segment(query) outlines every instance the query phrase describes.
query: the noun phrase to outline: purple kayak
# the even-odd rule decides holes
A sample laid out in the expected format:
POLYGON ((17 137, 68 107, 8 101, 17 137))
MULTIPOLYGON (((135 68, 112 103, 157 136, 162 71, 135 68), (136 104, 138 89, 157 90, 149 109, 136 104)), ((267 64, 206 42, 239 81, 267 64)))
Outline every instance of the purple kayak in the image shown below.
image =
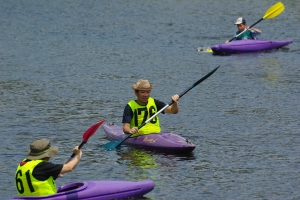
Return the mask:
MULTIPOLYGON (((122 144, 130 145, 131 146, 138 147, 146 149, 162 151, 166 152, 179 153, 187 153, 191 152, 197 147, 186 139, 180 136, 170 132, 161 132, 159 133, 149 134, 143 135, 136 137, 131 137, 125 140, 122 144)), ((123 139, 127 136, 123 131, 122 127, 121 126, 117 126, 110 124, 106 124, 102 126, 109 140, 113 140, 118 141, 123 139)))
POLYGON ((36 199, 42 200, 46 199, 50 200, 98 200, 117 199, 121 199, 133 197, 140 197, 153 190, 155 185, 153 181, 149 180, 143 180, 135 182, 129 181, 94 181, 78 182, 72 183, 62 186, 57 189, 57 194, 39 197, 16 197, 13 199, 26 200, 38 200, 36 199))
POLYGON ((211 47, 212 51, 217 54, 239 53, 252 52, 276 49, 280 48, 293 42, 292 40, 273 41, 271 40, 237 40, 228 43, 220 44, 211 47))

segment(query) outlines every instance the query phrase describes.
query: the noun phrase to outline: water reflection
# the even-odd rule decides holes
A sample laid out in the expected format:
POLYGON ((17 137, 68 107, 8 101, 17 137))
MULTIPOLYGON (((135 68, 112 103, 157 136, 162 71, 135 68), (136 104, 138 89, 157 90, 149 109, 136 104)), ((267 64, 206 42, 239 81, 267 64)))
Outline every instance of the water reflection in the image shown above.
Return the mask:
POLYGON ((142 149, 129 148, 124 151, 118 151, 117 154, 120 157, 116 160, 120 165, 124 165, 129 169, 125 171, 129 176, 135 178, 135 180, 143 180, 150 179, 154 180, 157 179, 157 172, 156 167, 157 169, 158 165, 156 161, 156 156, 147 151, 142 149))
POLYGON ((155 155, 151 155, 150 152, 146 152, 146 150, 141 149, 129 148, 125 151, 118 151, 118 153, 117 154, 121 157, 118 159, 119 163, 122 163, 124 161, 129 161, 125 163, 127 166, 132 167, 138 166, 143 169, 146 169, 157 168, 157 163, 155 160, 155 155))
POLYGON ((193 153, 183 154, 172 154, 168 153, 151 151, 143 149, 137 148, 130 147, 126 148, 118 149, 117 153, 118 157, 117 162, 122 165, 125 165, 132 171, 139 174, 139 179, 156 179, 157 177, 156 173, 154 169, 161 167, 172 168, 177 166, 179 161, 195 160, 195 157, 193 153))
POLYGON ((279 73, 281 73, 282 69, 281 65, 277 57, 263 57, 260 59, 260 63, 262 67, 266 74, 266 76, 262 77, 262 81, 263 80, 267 82, 271 82, 273 83, 272 86, 274 87, 276 86, 275 83, 280 81, 280 77, 279 73))

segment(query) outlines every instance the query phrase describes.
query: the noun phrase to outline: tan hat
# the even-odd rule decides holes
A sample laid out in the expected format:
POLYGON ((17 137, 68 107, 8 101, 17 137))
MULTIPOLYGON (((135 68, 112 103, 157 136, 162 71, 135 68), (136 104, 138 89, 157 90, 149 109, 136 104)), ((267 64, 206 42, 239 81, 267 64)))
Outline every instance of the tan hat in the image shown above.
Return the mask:
POLYGON ((43 140, 37 140, 32 143, 31 142, 30 148, 28 152, 27 159, 34 160, 40 159, 48 157, 50 158, 55 156, 56 155, 58 151, 58 147, 56 146, 51 146, 50 142, 47 140, 41 139, 43 140))
POLYGON ((246 22, 245 18, 241 17, 240 18, 239 17, 235 23, 235 25, 240 24, 246 24, 246 22))
POLYGON ((133 86, 132 84, 132 89, 135 90, 151 90, 153 88, 152 84, 150 84, 148 80, 139 79, 133 86))

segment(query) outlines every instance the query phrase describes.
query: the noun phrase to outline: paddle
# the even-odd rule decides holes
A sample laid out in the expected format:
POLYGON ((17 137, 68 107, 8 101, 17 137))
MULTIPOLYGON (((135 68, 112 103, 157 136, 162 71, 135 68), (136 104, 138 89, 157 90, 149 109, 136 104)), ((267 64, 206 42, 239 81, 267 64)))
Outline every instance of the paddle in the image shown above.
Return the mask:
MULTIPOLYGON (((82 146, 86 143, 87 143, 88 139, 96 132, 99 127, 105 120, 101 120, 99 121, 93 125, 88 129, 85 132, 82 137, 83 137, 83 141, 82 142, 79 146, 79 148, 80 150, 82 146)), ((67 162, 68 163, 73 157, 74 159, 75 154, 73 153, 70 158, 67 162)))
MULTIPOLYGON (((259 20, 249 27, 249 29, 251 28, 260 22, 265 19, 269 19, 273 18, 277 16, 283 11, 284 11, 284 5, 280 2, 279 2, 275 4, 266 11, 264 16, 259 20)), ((230 42, 235 39, 246 31, 248 29, 245 29, 245 30, 237 35, 228 41, 230 42)), ((210 49, 206 49, 208 50, 202 51, 205 52, 214 52, 210 49)))
MULTIPOLYGON (((132 135, 130 134, 123 139, 118 141, 112 141, 107 143, 103 145, 103 148, 107 150, 111 150, 118 147, 127 139, 132 135)), ((179 99, 180 98, 193 88, 199 84, 213 74, 219 67, 219 66, 217 67, 205 76, 200 79, 192 85, 179 95, 179 99)), ((174 103, 172 100, 169 104, 167 104, 160 110, 143 123, 137 128, 139 129, 141 128, 150 121, 160 113, 164 111, 166 108, 174 103)))
MULTIPOLYGON (((263 17, 255 23, 249 27, 249 29, 251 28, 261 21, 267 18, 268 19, 273 18, 280 14, 284 9, 284 5, 280 2, 277 3, 268 9, 263 17)), ((240 33, 228 41, 230 42, 238 37, 246 31, 248 29, 246 29, 240 33)))

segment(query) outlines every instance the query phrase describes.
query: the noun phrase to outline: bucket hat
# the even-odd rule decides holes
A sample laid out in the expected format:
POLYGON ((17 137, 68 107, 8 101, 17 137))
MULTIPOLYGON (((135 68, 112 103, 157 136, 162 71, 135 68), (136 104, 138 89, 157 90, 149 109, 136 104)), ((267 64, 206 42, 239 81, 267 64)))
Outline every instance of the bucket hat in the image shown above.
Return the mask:
POLYGON ((151 90, 153 88, 152 84, 150 84, 148 80, 140 79, 136 82, 136 83, 132 85, 132 89, 135 90, 151 90))
POLYGON ((50 157, 54 157, 57 153, 58 151, 58 147, 56 146, 51 146, 50 141, 43 139, 41 140, 37 140, 30 144, 30 148, 28 151, 27 159, 34 160, 41 159, 47 157, 52 158, 50 157))

